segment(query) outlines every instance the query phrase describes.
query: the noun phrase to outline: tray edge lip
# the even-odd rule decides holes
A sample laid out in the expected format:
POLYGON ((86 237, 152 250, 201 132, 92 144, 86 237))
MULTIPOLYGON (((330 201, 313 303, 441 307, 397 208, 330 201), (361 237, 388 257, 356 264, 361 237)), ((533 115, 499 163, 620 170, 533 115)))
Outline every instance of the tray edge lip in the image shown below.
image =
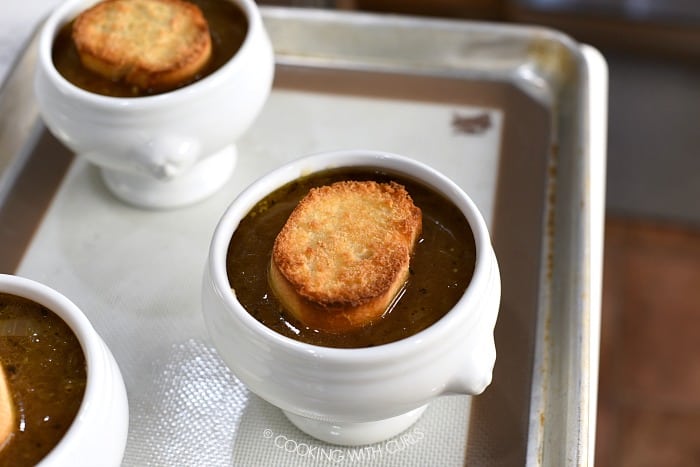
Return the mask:
MULTIPOLYGON (((587 66, 582 52, 583 44, 564 32, 548 26, 519 23, 502 23, 491 21, 470 20, 440 17, 426 17, 388 13, 274 6, 260 6, 264 25, 270 20, 277 21, 288 19, 310 23, 319 23, 326 21, 357 27, 371 25, 376 26, 389 25, 401 29, 420 27, 431 29, 465 32, 471 31, 492 33, 493 35, 518 40, 528 45, 531 50, 541 45, 554 46, 567 53, 562 59, 573 64, 574 75, 581 68, 587 66)), ((571 72, 566 80, 552 74, 552 65, 534 58, 534 53, 529 56, 538 67, 534 75, 521 74, 515 69, 507 69, 509 81, 540 101, 551 102, 551 93, 542 92, 542 79, 549 84, 549 90, 559 91, 561 87, 571 82, 571 72)), ((301 57, 292 55, 288 50, 275 48, 276 60, 324 60, 330 58, 325 56, 301 57)), ((410 65, 401 67, 391 61, 390 65, 380 66, 379 70, 393 69, 404 72, 411 69, 410 65)), ((482 78, 493 80, 504 75, 503 70, 485 72, 482 78)), ((359 68, 374 71, 378 65, 363 57, 365 61, 359 68)), ((465 71, 457 67, 448 69, 432 70, 452 75, 465 71)), ((332 62, 336 66, 358 66, 354 60, 332 62)))
MULTIPOLYGON (((558 406, 566 408, 568 414, 575 416, 573 421, 568 416, 566 428, 574 428, 573 433, 568 433, 566 446, 562 451, 566 458, 552 458, 553 453, 545 447, 551 441, 546 434, 551 431, 549 424, 541 418, 557 403, 552 401, 551 386, 536 387, 533 379, 530 408, 529 436, 536 436, 535 440, 528 438, 527 466, 574 466, 593 465, 595 448, 600 333, 605 201, 605 164, 607 157, 607 117, 608 73, 607 62, 599 50, 583 42, 580 46, 580 53, 584 61, 581 71, 583 84, 580 89, 582 110, 580 158, 582 175, 578 192, 582 206, 579 212, 581 241, 580 262, 575 270, 583 280, 571 289, 578 297, 576 310, 569 310, 570 318, 576 318, 576 341, 582 344, 574 347, 578 354, 572 356, 579 365, 579 382, 558 406), (579 396, 577 406, 571 407, 573 396, 579 396)), ((561 338, 553 340, 550 334, 549 343, 544 340, 537 342, 533 373, 541 372, 550 377, 548 355, 557 350, 556 343, 560 343, 561 338)), ((550 294, 539 307, 537 336, 543 336, 548 314, 553 313, 550 294)), ((552 289, 552 281, 544 280, 542 287, 552 289)))
MULTIPOLYGON (((588 66, 586 55, 583 50, 591 46, 578 43, 563 33, 546 27, 515 25, 507 25, 509 29, 525 31, 542 31, 554 38, 560 37, 576 58, 583 64, 583 69, 588 66)), ((30 36, 23 46, 19 55, 13 60, 8 72, 0 87, 0 97, 4 96, 9 87, 8 82, 12 79, 18 65, 23 61, 37 39, 38 32, 43 21, 40 24, 30 36)), ((335 16, 337 14, 347 15, 380 16, 386 19, 395 19, 397 16, 407 21, 416 18, 410 17, 402 17, 398 15, 376 15, 372 13, 352 13, 329 10, 319 10, 325 15, 335 16)), ((419 20, 427 24, 438 23, 466 23, 480 27, 491 27, 491 23, 467 22, 461 20, 437 19, 423 20, 419 20)), ((301 10, 300 14, 314 10, 308 9, 260 6, 260 10, 273 12, 288 11, 297 11, 301 10)), ((10 166, 22 161, 16 160, 16 155, 12 155, 7 166, 0 168, 0 183, 4 181, 3 177, 10 166)), ((37 112, 33 117, 35 123, 40 122, 40 118, 37 112)), ((588 423, 595 415, 594 411, 589 411, 588 423)), ((596 227, 589 224, 588 229, 595 229, 596 227)), ((590 317, 593 310, 589 308, 588 312, 590 317)), ((591 154, 589 150, 588 158, 590 163, 591 154)), ((591 424, 596 425, 594 417, 591 424)), ((589 450, 593 443, 589 441, 589 450)), ((597 270, 598 265, 590 265, 594 266, 597 270)), ((4 188, 0 185, 0 189, 4 188)))

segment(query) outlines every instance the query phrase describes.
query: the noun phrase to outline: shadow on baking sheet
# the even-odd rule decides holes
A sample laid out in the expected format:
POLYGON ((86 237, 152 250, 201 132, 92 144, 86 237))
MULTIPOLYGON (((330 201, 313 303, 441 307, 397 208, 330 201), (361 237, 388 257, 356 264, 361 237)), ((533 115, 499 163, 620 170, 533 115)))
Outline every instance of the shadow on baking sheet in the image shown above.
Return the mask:
POLYGON ((33 237, 34 233, 50 203, 73 158, 73 154, 42 128, 39 136, 26 162, 12 182, 7 198, 0 205, 0 259, 0 273, 12 274, 17 268, 33 237))

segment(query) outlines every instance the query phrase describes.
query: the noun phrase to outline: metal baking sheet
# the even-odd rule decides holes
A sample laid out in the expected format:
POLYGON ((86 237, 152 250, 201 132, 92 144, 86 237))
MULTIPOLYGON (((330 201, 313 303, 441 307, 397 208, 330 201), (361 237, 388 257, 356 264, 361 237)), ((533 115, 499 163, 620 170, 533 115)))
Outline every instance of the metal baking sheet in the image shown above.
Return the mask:
POLYGON ((607 89, 607 72, 603 58, 593 49, 556 32, 541 28, 318 10, 268 7, 261 10, 276 51, 277 70, 273 92, 259 119, 238 143, 239 159, 234 177, 220 192, 202 203, 174 211, 143 211, 117 201, 104 189, 96 169, 69 152, 45 130, 38 115, 31 87, 37 41, 30 43, 0 92, 0 271, 34 278, 64 293, 83 309, 118 359, 129 393, 131 418, 125 465, 593 465, 599 338, 607 89), (324 445, 296 431, 276 409, 250 394, 223 365, 210 344, 200 315, 199 288, 209 240, 220 213, 244 186, 281 162, 313 152, 354 147, 398 152, 424 161, 452 177, 471 195, 486 217, 502 272, 503 299, 496 331, 497 361, 492 385, 480 397, 452 396, 437 400, 409 434, 376 446, 348 449, 324 445))

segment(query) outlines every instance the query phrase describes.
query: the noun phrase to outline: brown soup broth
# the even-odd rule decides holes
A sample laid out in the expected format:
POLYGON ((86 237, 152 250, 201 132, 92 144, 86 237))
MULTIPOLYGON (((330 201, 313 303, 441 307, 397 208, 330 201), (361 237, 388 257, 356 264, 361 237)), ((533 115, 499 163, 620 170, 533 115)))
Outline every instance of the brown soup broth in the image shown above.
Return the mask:
POLYGON ((71 83, 85 90, 98 94, 115 97, 139 97, 160 94, 179 88, 208 76, 225 64, 239 49, 243 43, 247 33, 248 27, 247 19, 238 6, 227 0, 188 0, 200 7, 208 23, 212 40, 212 56, 208 64, 193 78, 182 82, 173 88, 165 90, 148 89, 144 90, 121 81, 114 81, 103 77, 85 68, 82 64, 71 36, 73 21, 68 23, 62 27, 54 41, 52 55, 54 65, 61 75, 71 83))
POLYGON ((0 466, 34 465, 49 453, 67 431, 75 417, 82 401, 86 383, 86 365, 83 351, 77 338, 65 322, 47 308, 30 300, 9 294, 0 293, 0 355, 15 408, 15 429, 7 444, 0 452, 0 466))
POLYGON ((240 302, 251 315, 268 327, 285 336, 308 343, 321 346, 345 348, 369 347, 396 341, 419 332, 437 321, 453 307, 463 294, 472 278, 476 255, 473 234, 465 217, 453 203, 426 186, 406 177, 362 168, 350 170, 346 168, 327 171, 304 178, 283 186, 258 203, 240 223, 231 240, 227 256, 227 273, 231 286, 240 302), (423 215, 422 230, 411 262, 409 278, 403 294, 392 310, 379 320, 359 329, 340 334, 334 334, 306 327, 285 311, 270 289, 268 278, 268 269, 274 240, 299 200, 313 187, 330 184, 341 180, 374 180, 378 182, 395 181, 404 185, 423 215))

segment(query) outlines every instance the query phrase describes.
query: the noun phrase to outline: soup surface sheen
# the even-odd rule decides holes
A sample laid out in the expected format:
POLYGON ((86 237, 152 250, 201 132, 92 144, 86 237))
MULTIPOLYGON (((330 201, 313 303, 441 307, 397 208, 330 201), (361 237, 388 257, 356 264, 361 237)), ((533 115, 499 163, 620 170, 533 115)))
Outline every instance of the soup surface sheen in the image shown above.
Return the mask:
POLYGON ((345 168, 318 173, 283 186, 258 203, 241 222, 231 239, 227 256, 227 272, 229 280, 238 300, 251 315, 268 327, 285 336, 319 346, 346 348, 370 347, 395 341, 412 335, 435 323, 451 309, 462 296, 472 278, 475 262, 475 244, 469 224, 459 209, 447 199, 426 186, 406 177, 367 169, 349 169, 345 168), (378 182, 395 181, 405 186, 415 204, 422 210, 423 228, 411 260, 409 278, 403 294, 393 308, 380 319, 362 328, 341 334, 333 334, 304 326, 285 311, 270 289, 268 278, 268 269, 274 240, 299 200, 313 187, 327 185, 339 180, 374 180, 378 182))
POLYGON ((81 347, 76 337, 63 320, 46 308, 30 300, 0 292, 0 354, 16 412, 15 429, 7 444, 0 452, 0 467, 34 465, 47 455, 63 436, 76 416, 82 400, 86 383, 86 363, 81 347))
POLYGON ((103 77, 85 68, 81 62, 71 36, 72 21, 66 24, 60 31, 54 41, 52 53, 54 65, 61 75, 75 85, 85 90, 98 94, 115 97, 138 97, 164 93, 179 88, 210 75, 224 64, 236 53, 243 43, 247 32, 248 26, 247 20, 238 6, 227 0, 188 0, 200 7, 208 23, 212 42, 212 55, 208 64, 192 79, 180 83, 172 89, 156 91, 147 89, 143 90, 120 81, 113 81, 103 77))

